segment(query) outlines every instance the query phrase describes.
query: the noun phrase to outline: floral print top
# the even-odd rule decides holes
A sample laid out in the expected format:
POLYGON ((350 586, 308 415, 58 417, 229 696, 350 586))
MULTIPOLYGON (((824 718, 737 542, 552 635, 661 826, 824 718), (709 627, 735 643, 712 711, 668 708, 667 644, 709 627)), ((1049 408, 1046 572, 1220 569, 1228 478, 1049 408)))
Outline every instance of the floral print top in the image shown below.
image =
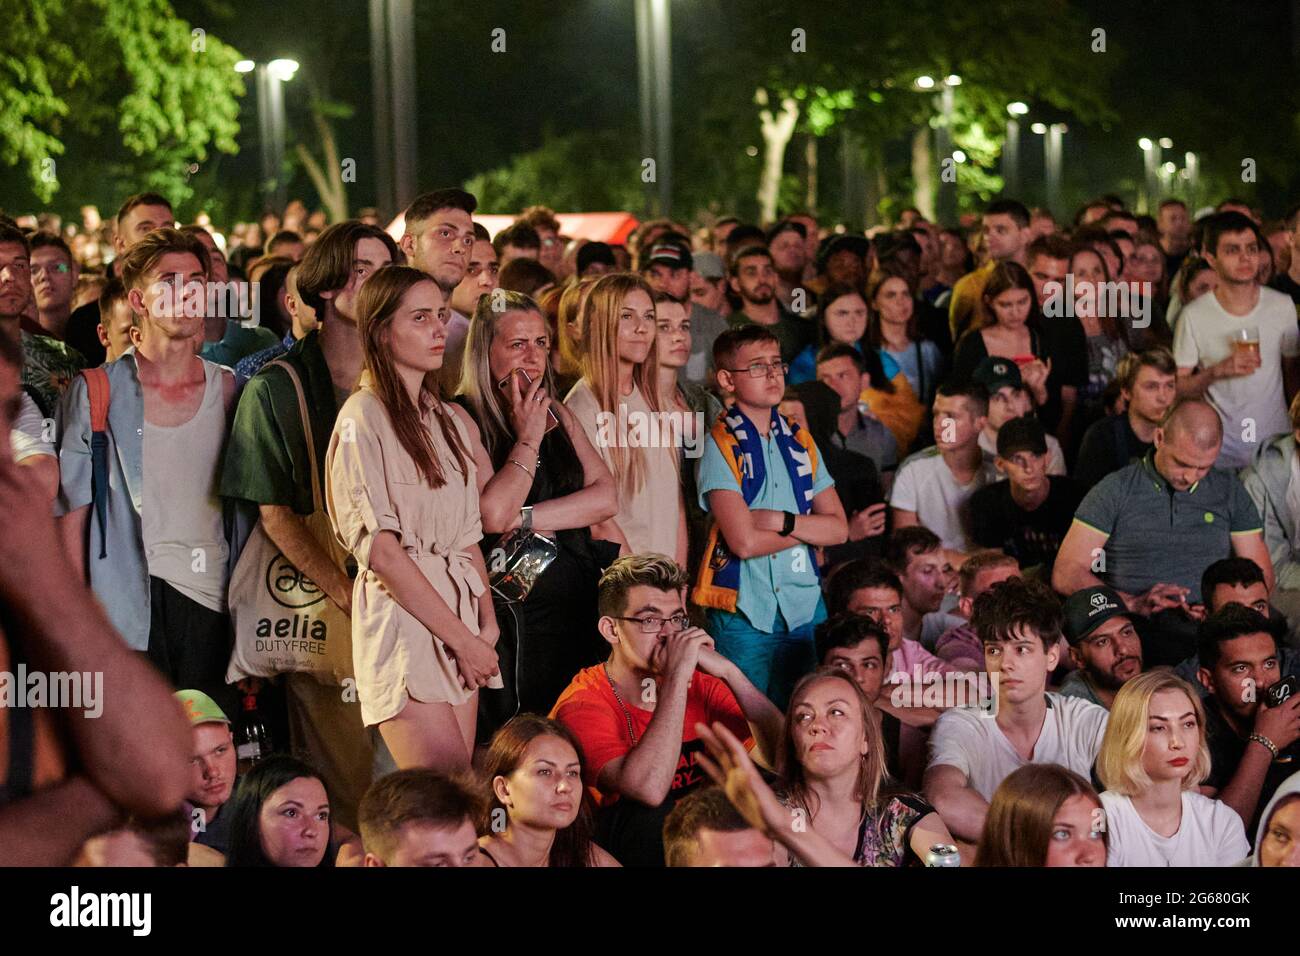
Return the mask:
MULTIPOLYGON (((859 831, 858 845, 854 855, 855 864, 862 867, 900 867, 908 865, 923 865, 909 844, 911 832, 916 823, 935 810, 918 795, 904 791, 891 792, 882 793, 875 808, 868 808, 859 831)), ((779 794, 782 804, 794 808, 793 803, 786 794, 779 794)), ((802 865, 791 855, 791 866, 802 865)))

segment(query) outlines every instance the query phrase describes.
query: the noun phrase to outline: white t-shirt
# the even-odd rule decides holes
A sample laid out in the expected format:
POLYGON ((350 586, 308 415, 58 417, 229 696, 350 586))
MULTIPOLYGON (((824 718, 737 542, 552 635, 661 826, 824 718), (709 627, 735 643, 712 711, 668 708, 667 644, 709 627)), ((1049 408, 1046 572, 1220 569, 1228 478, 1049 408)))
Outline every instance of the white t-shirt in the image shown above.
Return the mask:
POLYGON ((920 523, 938 536, 946 548, 966 552, 976 546, 970 534, 970 524, 966 504, 974 492, 998 479, 998 473, 992 458, 985 454, 980 468, 967 486, 958 484, 937 448, 932 447, 908 457, 899 468, 893 486, 890 501, 892 507, 915 512, 920 523))
MULTIPOLYGON (((1048 434, 1045 437, 1049 455, 1047 469, 1049 475, 1065 476, 1068 474, 1062 448, 1058 439, 1054 435, 1048 434)), ((996 457, 996 436, 990 438, 986 430, 981 430, 979 437, 980 447, 991 457, 996 457)), ((1004 481, 1007 477, 999 472, 998 479, 1004 481)))
POLYGON ((11 447, 15 463, 36 455, 56 456, 53 444, 45 439, 45 421, 35 401, 24 391, 21 395, 20 410, 11 430, 11 447))
POLYGON ((1028 763, 1062 765, 1088 779, 1100 747, 1109 714, 1104 708, 1081 699, 1064 697, 1056 693, 1047 693, 1047 712, 1030 760, 1023 760, 1000 729, 995 718, 975 709, 949 709, 938 718, 931 736, 928 767, 947 765, 955 767, 967 776, 969 786, 989 801, 1005 777, 1028 763))
POLYGON ((1232 333, 1247 327, 1258 328, 1261 366, 1251 375, 1219 380, 1208 386, 1207 399, 1218 411, 1224 423, 1224 441, 1217 463, 1221 468, 1239 468, 1248 465, 1256 448, 1276 434, 1290 431, 1282 374, 1282 358, 1300 355, 1300 338, 1295 307, 1289 296, 1268 288, 1261 288, 1257 305, 1247 316, 1229 315, 1212 292, 1202 296, 1182 309, 1174 342, 1174 357, 1178 368, 1213 365, 1232 354, 1232 333), (1253 429, 1253 441, 1244 440, 1243 433, 1248 437, 1253 429))
POLYGON ((1141 818, 1128 796, 1106 790, 1100 796, 1105 811, 1109 845, 1107 866, 1196 867, 1231 866, 1240 863, 1250 852, 1242 820, 1232 808, 1218 800, 1190 791, 1182 792, 1182 816, 1178 830, 1172 837, 1163 837, 1155 833, 1141 818))

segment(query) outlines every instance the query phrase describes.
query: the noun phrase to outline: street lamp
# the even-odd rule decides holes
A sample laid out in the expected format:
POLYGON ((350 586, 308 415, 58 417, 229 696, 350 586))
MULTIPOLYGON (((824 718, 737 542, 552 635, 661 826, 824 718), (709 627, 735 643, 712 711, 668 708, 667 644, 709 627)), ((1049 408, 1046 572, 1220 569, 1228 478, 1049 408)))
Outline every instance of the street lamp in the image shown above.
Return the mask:
POLYGON ((1187 151, 1185 155, 1185 170, 1187 181, 1189 207, 1195 210, 1198 198, 1199 160, 1195 152, 1187 151))
POLYGON ((1171 149, 1173 146, 1172 140, 1168 137, 1163 137, 1158 140, 1159 146, 1163 149, 1171 149))
POLYGON ((1150 212, 1154 203, 1158 185, 1158 173, 1160 162, 1160 147, 1148 137, 1139 138, 1138 144, 1144 155, 1144 200, 1141 205, 1144 212, 1150 212))
POLYGON ((1030 108, 1023 102, 1016 101, 1008 104, 1007 109, 1012 118, 1007 121, 1007 131, 1003 154, 1003 174, 1005 191, 1009 195, 1016 195, 1019 190, 1019 151, 1020 123, 1018 118, 1027 114, 1030 108))
POLYGON ((1062 136, 1069 130, 1065 123, 1054 123, 1047 128, 1044 144, 1044 151, 1046 178, 1047 206, 1050 211, 1058 210, 1060 204, 1060 192, 1062 173, 1062 136))
POLYGON ((262 191, 268 207, 282 213, 287 201, 286 183, 283 177, 283 167, 285 159, 285 122, 282 84, 291 80, 299 69, 298 61, 286 58, 279 58, 261 65, 251 60, 239 60, 233 68, 240 74, 256 73, 260 149, 262 172, 262 191))
POLYGON ((373 122, 376 164, 377 205, 384 219, 398 214, 415 196, 417 187, 416 165, 418 148, 415 49, 415 25, 412 0, 370 0, 368 8, 373 122))
POLYGON ((658 215, 665 218, 671 214, 672 196, 672 158, 670 9, 668 0, 636 0, 635 12, 639 89, 643 149, 645 157, 654 159, 656 181, 658 185, 658 215))
POLYGON ((934 88, 935 84, 935 80, 931 77, 927 75, 922 75, 916 79, 915 84, 919 89, 926 90, 934 88))
MULTIPOLYGON (((952 125, 954 105, 953 89, 961 84, 962 78, 955 74, 950 74, 945 77, 940 97, 942 120, 937 137, 938 155, 942 157, 953 156, 952 125)), ((956 183, 946 181, 941 175, 936 205, 936 214, 940 223, 953 224, 956 219, 956 183)))

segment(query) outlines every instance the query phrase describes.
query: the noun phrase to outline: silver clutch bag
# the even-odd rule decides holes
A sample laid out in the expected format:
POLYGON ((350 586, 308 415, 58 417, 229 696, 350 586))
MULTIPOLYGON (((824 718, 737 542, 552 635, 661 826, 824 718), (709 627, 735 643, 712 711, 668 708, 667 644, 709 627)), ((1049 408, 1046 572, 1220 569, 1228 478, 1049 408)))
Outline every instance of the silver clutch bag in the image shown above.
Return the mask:
POLYGON ((532 530, 532 508, 527 506, 524 510, 521 526, 508 534, 499 541, 489 560, 489 577, 491 589, 505 601, 517 603, 525 600, 536 582, 557 556, 558 547, 555 541, 532 530))

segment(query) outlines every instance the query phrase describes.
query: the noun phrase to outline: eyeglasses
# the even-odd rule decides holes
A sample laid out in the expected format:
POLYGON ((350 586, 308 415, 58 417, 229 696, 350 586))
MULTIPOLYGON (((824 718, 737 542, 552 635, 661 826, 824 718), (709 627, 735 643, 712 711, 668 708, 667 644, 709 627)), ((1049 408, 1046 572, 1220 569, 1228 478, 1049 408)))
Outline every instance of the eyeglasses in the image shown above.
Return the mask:
POLYGON ((30 271, 34 274, 46 272, 53 272, 59 274, 66 274, 70 272, 72 268, 66 263, 61 262, 48 265, 33 264, 30 271))
POLYGON ((782 362, 774 363, 755 363, 744 369, 725 369, 735 375, 746 371, 751 378, 758 378, 767 377, 769 373, 783 376, 788 374, 789 364, 782 362))
POLYGON ((641 633, 648 635, 659 633, 665 624, 669 624, 674 631, 681 631, 690 623, 687 615, 680 613, 667 618, 651 616, 641 618, 631 617, 618 617, 614 619, 638 623, 641 633))

